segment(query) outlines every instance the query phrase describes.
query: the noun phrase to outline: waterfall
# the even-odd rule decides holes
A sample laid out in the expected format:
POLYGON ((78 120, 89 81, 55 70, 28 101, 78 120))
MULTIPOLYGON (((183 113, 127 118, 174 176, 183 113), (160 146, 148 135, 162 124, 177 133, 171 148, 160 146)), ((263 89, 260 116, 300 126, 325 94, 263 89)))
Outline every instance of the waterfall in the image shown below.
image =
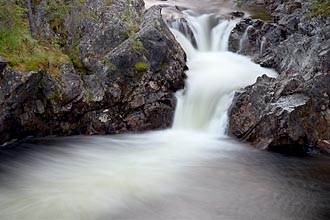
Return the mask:
POLYGON ((240 40, 239 48, 238 53, 242 52, 245 46, 245 44, 248 40, 248 33, 251 28, 253 28, 253 26, 251 25, 249 25, 244 32, 244 33, 241 39, 240 40))
POLYGON ((231 32, 238 20, 231 20, 225 19, 220 21, 216 24, 212 25, 214 15, 209 14, 198 16, 185 13, 189 25, 194 34, 197 44, 197 49, 195 49, 185 34, 176 29, 172 25, 172 31, 187 54, 187 64, 188 68, 187 75, 186 88, 182 91, 180 91, 176 94, 178 102, 173 125, 173 129, 193 130, 197 130, 211 134, 220 135, 224 135, 226 131, 227 119, 227 111, 230 105, 235 91, 243 87, 254 83, 257 77, 263 74, 271 76, 276 76, 275 72, 271 70, 263 68, 253 62, 248 58, 228 51, 228 40, 231 32))
POLYGON ((261 41, 260 48, 260 54, 262 54, 264 52, 266 43, 267 43, 267 38, 264 36, 263 36, 261 41))

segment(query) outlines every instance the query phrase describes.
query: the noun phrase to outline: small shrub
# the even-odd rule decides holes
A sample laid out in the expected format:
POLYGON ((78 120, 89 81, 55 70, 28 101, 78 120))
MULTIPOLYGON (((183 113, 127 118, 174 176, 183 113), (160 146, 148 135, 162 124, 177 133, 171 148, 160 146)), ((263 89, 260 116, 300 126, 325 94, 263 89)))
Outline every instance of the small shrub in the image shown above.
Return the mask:
POLYGON ((131 43, 132 46, 135 53, 140 54, 144 51, 144 47, 142 42, 139 40, 133 40, 131 43))
POLYGON ((134 36, 138 31, 139 33, 140 29, 136 21, 135 20, 135 16, 133 4, 131 0, 127 0, 127 7, 123 14, 122 15, 122 19, 121 19, 124 23, 126 27, 128 35, 129 36, 134 36))
POLYGON ((70 48, 65 51, 66 55, 67 54, 75 68, 80 70, 84 70, 85 68, 80 55, 80 51, 79 46, 74 47, 76 48, 70 48))
POLYGON ((49 72, 55 74, 59 72, 59 67, 70 59, 64 54, 62 52, 59 47, 48 42, 44 42, 42 41, 38 42, 33 39, 29 31, 28 25, 27 24, 19 29, 7 29, 0 32, 0 55, 6 58, 9 62, 9 66, 16 70, 23 71, 36 71, 41 69, 49 72))
POLYGON ((59 105, 61 103, 62 99, 62 95, 57 92, 56 92, 51 96, 48 98, 53 101, 57 104, 59 105))
POLYGON ((146 72, 149 68, 148 64, 144 62, 138 62, 137 64, 136 62, 135 69, 137 72, 146 72))
POLYGON ((126 40, 127 39, 130 37, 129 32, 124 32, 123 36, 126 40))
POLYGON ((90 103, 93 101, 93 93, 91 89, 88 89, 87 102, 90 103))

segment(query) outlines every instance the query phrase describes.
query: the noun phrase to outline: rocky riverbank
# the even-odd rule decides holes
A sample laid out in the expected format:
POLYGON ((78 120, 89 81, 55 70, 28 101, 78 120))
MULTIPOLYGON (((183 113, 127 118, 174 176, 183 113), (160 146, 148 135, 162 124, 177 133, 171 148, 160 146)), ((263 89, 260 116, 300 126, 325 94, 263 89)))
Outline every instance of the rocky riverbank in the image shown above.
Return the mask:
POLYGON ((313 14, 313 6, 311 1, 292 0, 288 1, 266 1, 258 1, 272 14, 273 22, 267 22, 248 18, 240 22, 232 32, 230 40, 230 50, 251 56, 255 61, 263 66, 276 69, 280 75, 276 80, 265 76, 259 78, 255 84, 247 87, 235 95, 234 101, 229 112, 229 130, 235 136, 254 145, 258 148, 277 151, 303 151, 314 149, 330 154, 330 26, 330 21, 327 15, 320 16, 313 14))
MULTIPOLYGON (((42 70, 37 72, 20 72, 5 67, 6 62, 1 60, 0 83, 0 144, 15 138, 22 138, 28 136, 94 134, 111 134, 130 131, 141 131, 151 129, 165 128, 171 123, 176 102, 173 93, 184 86, 185 54, 166 25, 163 21, 160 7, 153 7, 145 11, 143 0, 119 0, 105 1, 88 1, 81 11, 88 11, 88 15, 79 20, 75 30, 69 29, 70 25, 55 29, 50 27, 50 19, 45 11, 47 7, 45 0, 41 2, 38 9, 37 20, 38 27, 44 39, 57 39, 62 40, 61 35, 64 31, 67 35, 63 46, 74 40, 77 45, 82 65, 78 67, 71 62, 62 65, 58 73, 54 75, 42 70)), ((77 16, 74 8, 66 18, 65 24, 75 21, 72 16, 77 16)))

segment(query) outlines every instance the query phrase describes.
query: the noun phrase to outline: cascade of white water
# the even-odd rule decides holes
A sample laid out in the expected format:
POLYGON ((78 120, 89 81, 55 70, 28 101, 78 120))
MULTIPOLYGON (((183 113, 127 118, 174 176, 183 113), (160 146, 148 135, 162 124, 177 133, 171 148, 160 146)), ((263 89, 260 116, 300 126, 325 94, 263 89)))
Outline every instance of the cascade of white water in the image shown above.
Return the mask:
POLYGON ((244 32, 244 33, 241 39, 240 40, 239 49, 238 51, 239 53, 243 51, 242 50, 244 49, 245 44, 248 40, 248 33, 251 28, 253 28, 253 26, 251 25, 249 25, 244 32))
POLYGON ((173 125, 173 129, 191 129, 219 135, 224 134, 227 122, 227 111, 230 105, 234 92, 239 89, 250 84, 254 83, 257 77, 263 74, 267 74, 271 76, 276 76, 275 72, 271 70, 263 68, 252 62, 248 58, 228 51, 228 40, 231 32, 238 21, 232 20, 226 20, 220 21, 216 26, 211 26, 212 14, 199 16, 187 15, 187 22, 189 23, 197 43, 197 50, 192 46, 190 40, 176 30, 172 30, 177 39, 183 47, 188 56, 187 65, 189 70, 186 73, 188 77, 186 84, 186 89, 177 93, 177 98, 178 102, 173 125))
POLYGON ((188 18, 188 22, 195 36, 200 35, 198 36, 200 37, 196 38, 197 46, 200 51, 209 51, 210 49, 210 43, 212 40, 210 34, 210 19, 211 15, 207 14, 202 15, 197 17, 191 16, 187 13, 186 13, 189 19, 188 18))
POLYGON ((227 51, 228 49, 228 41, 230 34, 232 30, 235 26, 237 22, 238 21, 232 20, 224 20, 218 25, 212 29, 212 42, 211 40, 212 48, 211 46, 212 51, 227 51))
POLYGON ((263 36, 261 41, 260 48, 260 54, 262 54, 264 52, 265 46, 267 42, 267 38, 264 36, 263 36))

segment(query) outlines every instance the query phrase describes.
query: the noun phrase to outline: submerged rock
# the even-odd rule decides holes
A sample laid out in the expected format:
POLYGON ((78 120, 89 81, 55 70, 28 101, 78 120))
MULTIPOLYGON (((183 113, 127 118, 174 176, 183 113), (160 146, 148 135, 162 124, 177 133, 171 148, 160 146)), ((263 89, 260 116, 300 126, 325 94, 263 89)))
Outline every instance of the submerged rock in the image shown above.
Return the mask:
POLYGON ((110 134, 128 131, 140 131, 167 127, 171 124, 176 101, 173 93, 184 86, 185 54, 164 22, 161 15, 161 8, 155 6, 143 12, 143 0, 137 0, 133 1, 117 0, 110 5, 104 5, 106 1, 88 1, 87 6, 93 9, 97 19, 87 18, 82 20, 79 41, 81 55, 86 73, 82 73, 70 63, 63 65, 58 75, 52 75, 43 71, 26 73, 5 69, 0 75, 0 144, 15 138, 22 138, 28 136, 93 134, 110 134), (124 16, 129 16, 126 21, 124 16))

